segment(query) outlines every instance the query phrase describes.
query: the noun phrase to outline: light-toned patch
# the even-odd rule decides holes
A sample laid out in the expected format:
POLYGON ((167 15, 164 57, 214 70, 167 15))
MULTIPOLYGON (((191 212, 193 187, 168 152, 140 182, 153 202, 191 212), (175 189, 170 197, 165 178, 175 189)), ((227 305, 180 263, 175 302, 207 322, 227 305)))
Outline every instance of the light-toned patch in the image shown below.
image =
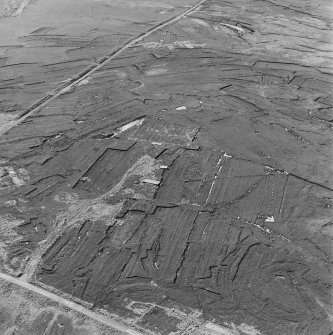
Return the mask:
POLYGON ((162 182, 159 180, 145 179, 142 181, 144 183, 156 185, 158 185, 162 182))
POLYGON ((125 307, 130 310, 134 312, 134 313, 139 315, 143 315, 148 312, 149 308, 150 309, 152 305, 153 304, 140 302, 134 301, 130 301, 125 307))
POLYGON ((210 25, 206 22, 200 19, 192 18, 194 19, 191 19, 192 22, 199 25, 206 27, 210 27, 210 25))
POLYGON ((157 8, 161 8, 170 9, 174 8, 174 7, 165 3, 156 1, 132 1, 114 0, 92 0, 95 2, 104 2, 109 4, 113 6, 130 8, 133 7, 138 7, 157 8))
POLYGON ((123 190, 123 187, 128 178, 135 175, 141 177, 142 180, 149 178, 155 179, 155 171, 159 171, 159 165, 156 160, 148 155, 145 155, 138 160, 123 176, 121 180, 109 191, 99 197, 92 199, 80 199, 76 193, 67 193, 55 196, 55 200, 59 202, 65 202, 68 206, 68 210, 58 215, 57 221, 66 222, 65 227, 62 223, 62 229, 79 224, 86 220, 97 221, 104 221, 109 225, 114 223, 116 214, 118 214, 123 205, 122 201, 111 205, 109 200, 123 192, 128 192, 128 189, 123 190))
POLYGON ((181 49, 190 49, 201 48, 206 46, 206 44, 200 44, 193 41, 185 40, 187 41, 176 41, 172 43, 168 44, 163 43, 159 42, 148 42, 137 45, 143 46, 144 48, 151 49, 168 49, 172 51, 176 49, 176 48, 181 49))
POLYGON ((27 183, 30 179, 30 177, 28 171, 23 168, 16 168, 9 166, 0 166, 0 189, 8 188, 11 187, 22 186, 27 183))
POLYGON ((128 73, 124 71, 120 70, 115 70, 114 72, 119 79, 124 80, 128 78, 128 73))
POLYGON ((4 134, 7 130, 11 128, 17 121, 17 119, 16 121, 17 115, 13 114, 4 114, 0 113, 0 135, 4 134))
POLYGON ((30 0, 3 0, 1 1, 0 2, 0 17, 18 16, 25 8, 30 2, 30 0))
POLYGON ((183 48, 192 49, 205 47, 206 44, 200 44, 193 41, 175 41, 174 44, 176 47, 183 48))
POLYGON ((275 221, 274 216, 268 216, 265 220, 265 222, 274 223, 275 221))
POLYGON ((81 86, 86 85, 90 82, 91 78, 92 77, 88 77, 86 78, 85 78, 76 84, 76 86, 81 86))
POLYGON ((168 69, 164 68, 153 68, 155 69, 150 69, 144 72, 148 76, 156 76, 160 75, 165 74, 168 72, 168 69))
POLYGON ((18 16, 20 13, 21 15, 21 13, 29 3, 31 1, 27 0, 23 0, 25 1, 22 1, 16 9, 13 14, 13 16, 18 16))
POLYGON ((138 119, 128 123, 116 129, 113 136, 117 136, 126 131, 134 127, 138 127, 143 124, 145 117, 138 119))
POLYGON ((45 331, 42 334, 53 334, 61 332, 61 328, 69 329, 73 329, 71 334, 90 335, 100 335, 105 334, 92 319, 84 317, 59 304, 55 304, 47 298, 35 293, 24 290, 15 286, 8 287, 6 283, 1 280, 0 299, 0 305, 1 315, 6 317, 1 319, 1 330, 6 331, 2 335, 27 334, 41 334, 40 330, 44 326, 45 331))
MULTIPOLYGON (((52 231, 46 240, 42 241, 39 248, 34 252, 26 266, 25 271, 24 279, 30 279, 33 275, 37 267, 41 260, 42 256, 53 244, 57 237, 67 229, 73 229, 87 220, 104 223, 109 226, 113 225, 117 222, 116 217, 123 207, 124 200, 117 200, 117 197, 129 191, 123 188, 126 182, 131 176, 137 176, 142 180, 147 179, 157 179, 156 173, 160 170, 158 161, 148 155, 144 155, 129 169, 126 171, 121 179, 112 189, 98 197, 91 199, 80 199, 78 195, 74 192, 70 193, 66 192, 55 196, 55 201, 65 203, 67 208, 58 214, 53 223, 52 231)), ((156 188, 155 184, 148 187, 156 188)))
POLYGON ((231 328, 235 335, 261 335, 263 334, 259 331, 253 326, 243 323, 239 325, 238 326, 233 323, 226 323, 224 324, 231 328))
POLYGON ((210 334, 219 335, 238 335, 234 331, 222 326, 215 324, 211 322, 209 322, 205 324, 205 328, 209 331, 210 331, 210 334))
MULTIPOLYGON (((0 257, 3 261, 1 262, 3 267, 11 274, 15 275, 11 269, 6 265, 9 261, 7 254, 7 248, 12 244, 20 240, 23 237, 16 233, 15 229, 23 223, 24 223, 24 220, 20 220, 16 218, 10 214, 0 215, 0 257)), ((16 260, 11 261, 15 263, 16 260)), ((17 265, 13 264, 11 265, 17 265)))
POLYGON ((254 327, 243 323, 237 326, 233 323, 224 323, 224 326, 219 325, 212 322, 207 322, 204 326, 205 329, 209 335, 263 335, 254 327))
POLYGON ((224 23, 220 23, 220 25, 232 30, 240 34, 244 34, 245 32, 246 31, 242 28, 234 25, 224 23))
POLYGON ((163 43, 159 42, 155 42, 151 41, 153 42, 147 42, 140 44, 136 45, 139 46, 139 45, 145 47, 143 48, 152 49, 156 49, 161 48, 163 47, 163 43))

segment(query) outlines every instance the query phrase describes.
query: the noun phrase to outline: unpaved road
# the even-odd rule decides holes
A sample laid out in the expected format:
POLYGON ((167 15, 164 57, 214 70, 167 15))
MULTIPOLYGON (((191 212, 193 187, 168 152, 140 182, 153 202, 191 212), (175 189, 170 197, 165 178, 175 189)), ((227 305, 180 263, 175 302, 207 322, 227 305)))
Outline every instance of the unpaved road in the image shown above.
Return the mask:
POLYGON ((47 94, 52 94, 70 78, 84 72, 90 65, 94 65, 103 56, 112 54, 129 40, 164 21, 183 13, 196 2, 192 0, 183 0, 181 4, 174 0, 166 0, 158 3, 141 0, 134 3, 130 1, 126 2, 83 0, 32 1, 19 16, 0 20, 0 66, 1 70, 0 85, 2 92, 2 97, 0 101, 0 113, 12 113, 16 115, 28 109, 47 94))
POLYGON ((0 273, 0 279, 1 279, 19 286, 30 291, 37 293, 51 300, 69 308, 101 323, 113 329, 120 331, 125 334, 132 335, 141 335, 143 334, 135 330, 131 329, 125 325, 92 311, 74 302, 63 298, 55 294, 45 290, 32 284, 13 277, 3 273, 0 273))
POLYGON ((185 17, 190 14, 202 5, 207 0, 201 0, 183 13, 180 14, 170 19, 160 23, 151 28, 146 32, 141 33, 139 36, 132 38, 123 45, 118 48, 109 55, 104 55, 98 60, 97 64, 92 64, 73 77, 63 80, 66 84, 62 85, 58 88, 55 88, 53 92, 46 95, 39 100, 34 102, 30 107, 15 116, 9 115, 8 119, 0 114, 0 117, 2 117, 0 129, 0 135, 4 133, 21 122, 27 117, 48 104, 61 95, 71 91, 72 90, 83 81, 118 56, 127 49, 130 48, 157 31, 161 30, 185 17), (15 117, 16 121, 12 118, 15 117))

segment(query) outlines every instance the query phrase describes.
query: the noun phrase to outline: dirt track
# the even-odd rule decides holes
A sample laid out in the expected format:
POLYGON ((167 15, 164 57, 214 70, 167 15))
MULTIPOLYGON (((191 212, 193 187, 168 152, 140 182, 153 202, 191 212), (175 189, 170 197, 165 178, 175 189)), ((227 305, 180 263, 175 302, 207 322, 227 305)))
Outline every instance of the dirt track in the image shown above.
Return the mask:
POLYGON ((1 279, 22 287, 30 291, 37 293, 46 297, 51 300, 56 302, 91 318, 116 330, 120 331, 125 334, 134 335, 140 335, 141 333, 129 328, 129 327, 125 326, 118 322, 110 320, 110 318, 104 317, 100 314, 94 312, 82 306, 48 291, 36 286, 29 283, 10 276, 0 272, 0 277, 1 279))
POLYGON ((43 107, 49 104, 51 101, 73 89, 78 85, 104 66, 129 48, 135 45, 155 32, 164 28, 174 23, 193 12, 206 0, 202 0, 183 13, 177 16, 158 24, 146 32, 141 33, 140 35, 134 37, 112 52, 111 55, 106 55, 100 58, 97 64, 92 64, 74 77, 63 81, 67 84, 62 85, 58 88, 56 88, 52 94, 48 94, 36 102, 31 106, 27 108, 17 115, 16 116, 14 121, 12 117, 8 117, 8 121, 3 115, 3 123, 6 123, 0 129, 0 135, 19 124, 27 117, 31 115, 43 107))
MULTIPOLYGON (((145 1, 111 4, 105 1, 91 3, 87 0, 81 18, 62 16, 62 26, 54 20, 47 25, 38 18, 27 34, 3 42, 2 71, 5 75, 0 83, 2 114, 11 121, 20 116, 0 138, 0 247, 2 273, 22 278, 11 280, 31 290, 36 287, 22 281, 29 280, 55 289, 117 316, 126 327, 134 326, 142 333, 170 334, 327 335, 332 332, 331 280, 332 194, 332 63, 330 2, 322 0, 315 3, 236 0, 232 2, 206 0, 198 6, 188 2, 182 6, 171 1, 156 3, 145 1), (24 59, 31 51, 46 58, 24 59)), ((29 25, 37 7, 29 7, 14 24, 29 25)), ((67 3, 56 0, 74 14, 77 2, 67 3)), ((38 10, 43 11, 53 4, 43 4, 38 10)), ((90 315, 97 320, 100 315, 92 310, 90 315)))

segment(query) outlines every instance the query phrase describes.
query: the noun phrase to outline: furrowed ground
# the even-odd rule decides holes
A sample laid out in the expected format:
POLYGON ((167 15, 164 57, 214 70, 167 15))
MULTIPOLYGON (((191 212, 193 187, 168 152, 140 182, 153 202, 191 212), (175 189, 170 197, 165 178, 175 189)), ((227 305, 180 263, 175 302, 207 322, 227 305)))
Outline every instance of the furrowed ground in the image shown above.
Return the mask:
POLYGON ((88 1, 78 16, 78 2, 33 3, 19 17, 0 20, 0 28, 18 27, 12 37, 2 37, 0 48, 0 116, 3 120, 0 141, 0 251, 1 261, 0 330, 6 334, 127 334, 328 335, 332 333, 331 275, 332 197, 332 57, 332 7, 329 1, 207 0, 198 5, 192 2, 108 1, 88 1), (41 19, 37 10, 51 17, 41 19), (18 300, 7 306, 8 297, 18 300))

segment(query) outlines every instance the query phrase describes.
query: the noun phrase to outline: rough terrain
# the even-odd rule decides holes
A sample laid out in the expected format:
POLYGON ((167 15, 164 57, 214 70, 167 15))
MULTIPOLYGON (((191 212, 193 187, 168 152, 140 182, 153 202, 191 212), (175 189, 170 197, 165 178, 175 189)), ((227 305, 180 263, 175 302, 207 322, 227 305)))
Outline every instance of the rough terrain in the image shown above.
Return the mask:
POLYGON ((11 36, 0 37, 0 103, 2 123, 0 142, 0 223, 1 289, 0 330, 6 334, 115 334, 121 332, 130 334, 237 335, 328 335, 333 333, 332 286, 332 161, 333 81, 332 6, 329 1, 208 0, 201 3, 168 1, 86 1, 78 16, 78 1, 47 0, 33 3, 18 17, 0 20, 0 29, 15 30, 11 36), (20 296, 22 309, 4 304, 9 295, 20 296), (35 325, 38 317, 46 318, 44 330, 26 330, 35 325), (57 322, 71 330, 57 330, 54 320, 60 317, 67 321, 57 322), (41 300, 44 316, 33 314, 41 300), (23 318, 25 308, 30 308, 31 316, 23 318))

